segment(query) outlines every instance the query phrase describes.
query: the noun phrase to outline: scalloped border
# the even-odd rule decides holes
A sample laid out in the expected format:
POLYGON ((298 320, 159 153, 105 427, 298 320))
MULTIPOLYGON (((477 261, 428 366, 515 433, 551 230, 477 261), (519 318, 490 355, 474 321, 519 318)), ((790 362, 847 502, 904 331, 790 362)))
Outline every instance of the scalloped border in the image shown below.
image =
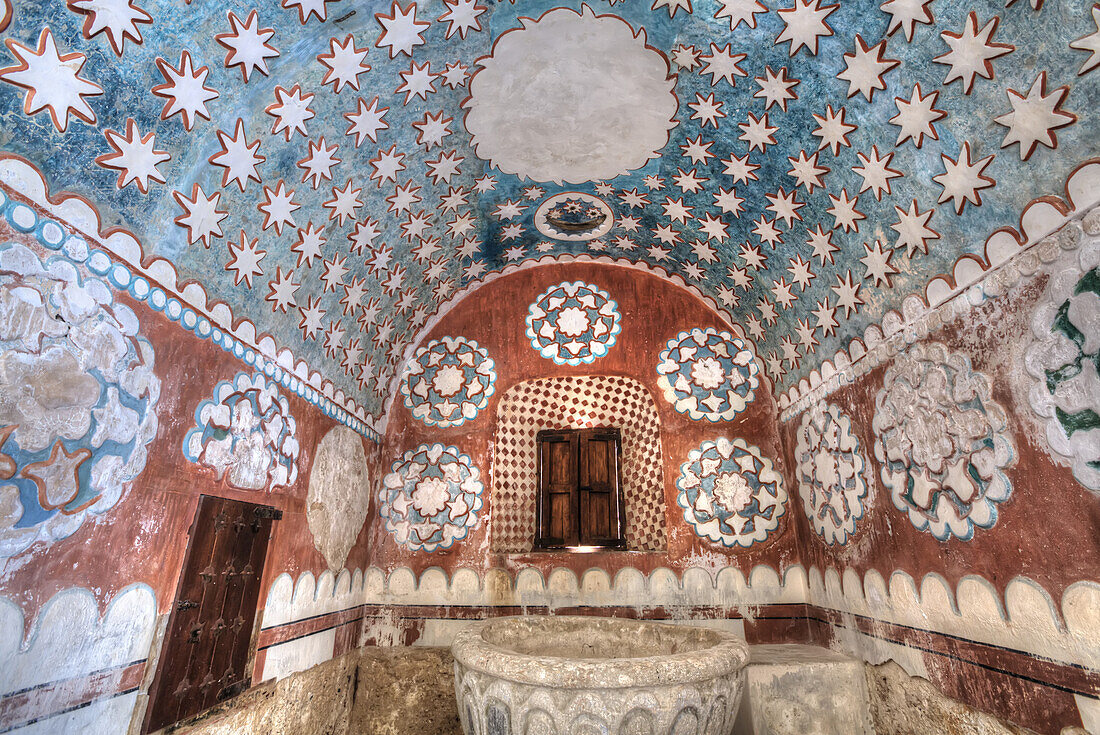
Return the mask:
MULTIPOLYGON (((854 337, 830 359, 826 359, 796 384, 776 396, 781 420, 785 422, 798 415, 812 403, 823 399, 837 389, 877 367, 885 358, 926 335, 955 315, 998 295, 1007 287, 1002 283, 985 283, 1001 272, 1014 283, 1020 277, 1010 269, 1017 264, 1025 273, 1038 267, 1019 259, 1050 240, 1053 235, 1100 204, 1100 157, 1087 159, 1074 168, 1066 180, 1064 196, 1049 195, 1035 198, 1022 209, 1017 228, 1005 227, 995 230, 986 240, 981 254, 964 254, 957 259, 950 273, 943 273, 930 279, 922 292, 904 297, 900 310, 889 310, 878 322, 868 325, 862 338, 854 337)), ((1053 246, 1071 250, 1076 244, 1063 241, 1053 246)), ((1049 262, 1050 258, 1040 253, 1039 258, 1049 262)))
MULTIPOLYGON (((254 324, 246 318, 236 320, 228 304, 210 299, 203 285, 195 281, 182 281, 173 263, 165 259, 147 255, 140 240, 132 232, 120 227, 104 229, 99 211, 88 199, 76 193, 62 192, 52 196, 44 174, 32 163, 15 154, 0 152, 0 189, 16 195, 12 200, 32 213, 35 220, 31 226, 8 219, 21 233, 54 225, 63 231, 76 232, 102 249, 90 251, 84 264, 97 275, 106 277, 114 287, 160 311, 201 338, 208 339, 319 408, 322 412, 375 442, 380 443, 379 418, 367 413, 363 407, 286 348, 280 348, 272 334, 257 332, 254 324), (19 197, 28 201, 33 207, 18 202, 19 197), (42 217, 34 207, 53 218, 42 217)), ((57 246, 68 245, 68 239, 62 238, 57 246)), ((73 260, 67 246, 64 254, 73 260)))
MULTIPOLYGON (((709 605, 725 606, 745 614, 762 604, 806 603, 875 620, 950 635, 957 635, 1061 663, 1095 669, 1100 667, 1100 650, 1089 613, 1100 603, 1100 583, 1085 578, 1069 584, 1057 600, 1037 581, 1021 575, 995 585, 980 575, 970 573, 953 584, 935 572, 916 577, 905 571, 873 568, 861 573, 849 567, 791 564, 780 567, 758 564, 746 569, 694 567, 678 572, 662 565, 647 571, 627 566, 612 574, 601 568, 508 569, 498 566, 482 569, 459 566, 449 573, 434 565, 416 574, 408 565, 385 569, 373 565, 361 570, 301 574, 297 580, 284 573, 273 582, 267 599, 274 614, 264 620, 265 629, 290 619, 301 619, 324 609, 340 609, 339 603, 328 600, 362 588, 362 603, 381 606, 449 605, 491 608, 505 604, 554 607, 575 606, 652 608, 709 605)), ((900 650, 920 652, 913 648, 888 646, 876 651, 906 666, 911 661, 896 658, 900 650)), ((855 651, 860 658, 869 651, 855 651)))

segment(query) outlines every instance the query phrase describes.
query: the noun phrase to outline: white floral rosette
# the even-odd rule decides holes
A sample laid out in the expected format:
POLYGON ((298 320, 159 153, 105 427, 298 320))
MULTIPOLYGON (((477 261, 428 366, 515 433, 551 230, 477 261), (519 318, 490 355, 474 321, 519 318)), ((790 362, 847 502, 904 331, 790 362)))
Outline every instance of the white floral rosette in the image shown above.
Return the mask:
POLYGON ((728 421, 744 410, 753 399, 755 390, 759 385, 759 368, 752 352, 743 340, 724 331, 698 328, 681 332, 667 342, 666 349, 659 354, 657 367, 658 383, 666 400, 678 411, 695 420, 728 421))
POLYGON ((937 343, 921 343, 898 356, 885 373, 883 387, 877 394, 873 428, 876 436, 875 456, 882 465, 881 478, 898 509, 906 513, 912 525, 944 541, 953 535, 964 541, 972 538, 975 528, 991 528, 997 520, 997 506, 1010 497, 1012 488, 1004 469, 1014 460, 1014 449, 1007 430, 1007 417, 1003 408, 992 400, 990 378, 973 370, 968 357, 937 343))
POLYGON ((588 364, 605 355, 614 344, 621 329, 618 307, 606 292, 594 285, 576 281, 561 283, 551 287, 530 305, 526 319, 526 332, 533 348, 556 364, 577 365, 588 364))
POLYGON ((770 460, 762 455, 759 449, 738 438, 731 440, 719 438, 690 451, 688 461, 683 464, 677 483, 678 492, 677 503, 683 510, 685 520, 699 536, 727 547, 747 547, 765 540, 778 527, 779 519, 786 511, 787 494, 783 486, 782 479, 770 460))
POLYGON ((406 452, 400 460, 393 463, 390 473, 385 476, 379 496, 381 513, 387 530, 398 544, 411 551, 433 552, 449 549, 457 541, 463 540, 478 521, 477 511, 481 510, 483 485, 480 480, 480 473, 469 457, 454 447, 438 443, 431 445, 424 444, 406 452))
POLYGON ((418 349, 400 386, 405 406, 411 410, 413 416, 426 424, 443 428, 457 426, 475 418, 488 403, 495 390, 496 375, 494 362, 477 342, 460 337, 445 337, 432 341, 418 349))
POLYGON ((867 512, 869 490, 864 471, 866 464, 860 444, 852 429, 851 419, 835 405, 819 403, 804 413, 796 435, 795 459, 803 508, 815 532, 829 544, 843 545, 855 531, 857 523, 867 512))
POLYGON ((218 382, 211 398, 201 402, 195 410, 195 425, 184 438, 183 454, 189 461, 213 469, 216 479, 237 488, 248 490, 269 490, 292 485, 297 480, 299 447, 296 432, 296 421, 290 412, 288 399, 279 391, 277 384, 259 373, 240 372, 231 380, 218 382))

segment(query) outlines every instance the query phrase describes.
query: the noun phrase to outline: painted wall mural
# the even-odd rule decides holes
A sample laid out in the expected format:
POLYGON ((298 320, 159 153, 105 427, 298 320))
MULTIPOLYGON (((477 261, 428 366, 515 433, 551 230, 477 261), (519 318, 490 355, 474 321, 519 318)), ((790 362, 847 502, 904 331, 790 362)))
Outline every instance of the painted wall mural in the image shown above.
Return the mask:
POLYGON ((627 518, 626 537, 628 550, 661 551, 667 546, 662 462, 661 423, 654 401, 644 385, 633 378, 621 376, 567 376, 526 381, 513 386, 502 396, 497 408, 497 425, 494 433, 495 461, 493 465, 491 547, 495 552, 526 552, 532 549, 535 535, 536 471, 536 433, 542 429, 617 427, 621 429, 622 489, 627 518))
POLYGON ((667 348, 660 353, 657 372, 660 376, 658 383, 665 397, 677 411, 697 420, 703 419, 714 422, 731 420, 753 400, 754 392, 759 385, 759 368, 751 350, 743 340, 726 332, 708 328, 681 332, 667 342, 667 348))
POLYGON ((1004 409, 991 399, 991 379, 971 368, 969 356, 938 343, 918 343, 898 358, 886 371, 883 387, 876 396, 872 427, 876 435, 875 456, 882 465, 881 478, 897 509, 907 514, 911 524, 943 541, 953 536, 965 541, 973 537, 976 528, 990 529, 997 521, 997 506, 1011 497, 1012 485, 1004 470, 1014 461, 1015 453, 1004 409))
POLYGON ((869 486, 864 472, 867 465, 860 442, 853 431, 851 418, 835 405, 819 403, 805 413, 798 428, 795 458, 800 494, 804 510, 814 531, 828 544, 844 545, 856 530, 857 522, 864 517, 870 505, 869 486))
POLYGON ((249 490, 271 490, 293 484, 298 476, 297 460, 299 452, 296 421, 290 412, 288 399, 279 392, 278 386, 261 374, 240 372, 231 380, 218 382, 211 398, 200 403, 195 411, 195 425, 184 438, 183 455, 192 462, 212 469, 218 482, 223 480, 233 487, 249 490))
POLYGON ((588 364, 605 355, 613 345, 621 329, 620 316, 617 305, 608 294, 597 286, 579 281, 562 283, 552 287, 538 297, 529 307, 526 332, 533 348, 556 364, 577 365, 588 364))
POLYGON ((742 439, 718 438, 690 451, 687 462, 682 465, 677 484, 677 500, 685 519, 699 536, 727 547, 747 547, 764 541, 777 529, 780 519, 786 512, 787 495, 780 474, 775 470, 772 460, 762 455, 759 448, 749 445, 742 439))
POLYGON ((155 595, 147 585, 133 584, 118 592, 102 610, 91 590, 79 587, 63 589, 51 597, 31 624, 26 637, 24 612, 7 597, 0 597, 0 697, 5 701, 5 729, 23 735, 74 733, 93 735, 125 735, 139 694, 142 677, 156 630, 157 610, 155 595), (34 693, 29 698, 18 693, 34 693))
POLYGON ((427 424, 443 428, 457 426, 475 418, 480 410, 484 408, 495 391, 496 374, 494 362, 476 342, 460 337, 445 337, 431 342, 418 349, 408 368, 408 373, 400 388, 405 406, 412 411, 413 416, 427 424))
POLYGON ((60 255, 43 259, 24 245, 11 243, 0 246, 0 557, 18 554, 39 540, 48 543, 72 535, 90 515, 99 515, 114 507, 147 463, 147 446, 157 433, 156 407, 161 388, 151 344, 139 334, 138 319, 130 308, 115 301, 112 291, 105 282, 87 276, 60 255))
POLYGON ((1091 490, 1100 491, 1100 243, 1094 243, 1066 256, 1064 267, 1054 270, 1032 320, 1033 342, 1027 351, 1025 361, 1029 372, 1035 379, 1029 398, 1034 411, 1046 421, 1046 439, 1055 456, 1072 466, 1075 479, 1091 490))
POLYGON ((380 512, 387 530, 398 544, 411 551, 445 551, 464 538, 478 523, 478 512, 483 505, 480 472, 468 456, 455 447, 437 443, 432 445, 424 444, 406 452, 401 459, 393 463, 390 473, 385 476, 379 496, 380 512))
POLYGON ((346 427, 336 426, 328 431, 317 445, 310 474, 306 503, 306 518, 317 549, 322 553, 332 570, 342 569, 367 517, 373 487, 360 436, 346 427))

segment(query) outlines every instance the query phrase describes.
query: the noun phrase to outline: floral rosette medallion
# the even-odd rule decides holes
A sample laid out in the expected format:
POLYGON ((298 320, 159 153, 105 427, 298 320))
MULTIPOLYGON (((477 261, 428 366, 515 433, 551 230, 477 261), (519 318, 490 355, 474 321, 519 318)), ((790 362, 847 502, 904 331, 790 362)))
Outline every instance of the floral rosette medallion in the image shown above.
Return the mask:
POLYGON ((224 481, 233 487, 246 490, 266 490, 293 485, 297 481, 299 448, 296 432, 296 421, 290 411, 288 399, 280 392, 277 384, 259 373, 252 374, 240 372, 231 380, 218 382, 211 398, 201 402, 195 410, 195 423, 184 439, 183 454, 189 461, 212 469, 218 481, 224 481))
POLYGON ((413 416, 428 425, 443 427, 458 426, 474 418, 487 404, 495 389, 495 364, 486 351, 475 342, 461 337, 445 337, 432 341, 418 350, 400 387, 406 405, 411 411, 413 416))
POLYGON ((997 520, 997 506, 1010 498, 1012 486, 1004 470, 1014 460, 1014 449, 1009 436, 1006 411, 991 398, 992 386, 988 377, 973 370, 968 357, 937 343, 915 344, 886 371, 883 387, 877 394, 873 425, 876 458, 882 464, 881 477, 897 508, 906 513, 912 525, 944 542, 953 535, 966 542, 973 537, 975 527, 991 528, 997 520))
POLYGON ((688 461, 683 464, 677 483, 678 491, 677 502, 683 510, 685 518, 697 535, 728 547, 747 547, 765 540, 776 528, 786 509, 787 494, 771 460, 762 456, 759 449, 738 438, 733 440, 720 438, 715 441, 707 441, 689 453, 688 461))
POLYGON ((728 332, 707 328, 681 332, 667 342, 667 348, 660 353, 657 369, 659 386, 664 396, 677 412, 688 415, 691 419, 715 422, 731 420, 753 400, 755 390, 759 385, 759 368, 753 354, 744 341, 728 332))
POLYGON ((425 444, 406 452, 400 460, 393 463, 390 473, 385 476, 379 496, 381 513, 387 530, 398 544, 409 550, 430 552, 447 550, 457 541, 463 540, 478 521, 477 511, 482 507, 482 484, 479 471, 470 458, 455 447, 437 443, 429 446, 425 444))
POLYGON ((1033 340, 1025 355, 1025 365, 1034 379, 1029 398, 1033 411, 1044 420, 1046 439, 1056 461, 1070 466, 1077 481, 1094 492, 1100 492, 1100 244, 1094 241, 1082 248, 1079 254, 1063 256, 1071 261, 1054 267, 1042 298, 1032 316, 1033 340))
POLYGON ((37 542, 49 545, 74 533, 89 519, 114 509, 146 466, 149 446, 158 432, 157 406, 162 384, 156 373, 154 347, 141 335, 138 317, 127 305, 116 301, 110 287, 60 256, 43 258, 23 244, 0 244, 0 422, 0 559, 20 554, 37 542))
POLYGON ((804 414, 797 432, 795 457, 800 494, 805 512, 814 530, 826 543, 843 545, 855 531, 857 522, 867 513, 868 486, 864 473, 866 462, 859 442, 852 430, 851 419, 833 404, 818 403, 804 414))
POLYGON ((607 354, 621 328, 617 305, 606 292, 594 285, 576 281, 557 284, 542 294, 530 305, 526 321, 526 333, 532 345, 541 355, 557 364, 576 366, 589 363, 607 354))

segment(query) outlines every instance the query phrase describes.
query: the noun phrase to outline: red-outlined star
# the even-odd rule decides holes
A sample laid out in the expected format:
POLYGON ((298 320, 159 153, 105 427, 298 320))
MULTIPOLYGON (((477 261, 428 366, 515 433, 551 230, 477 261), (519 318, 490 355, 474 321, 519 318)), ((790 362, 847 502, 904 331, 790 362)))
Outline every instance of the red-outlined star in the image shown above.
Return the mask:
POLYGON ((84 98, 104 94, 103 87, 79 76, 88 57, 78 52, 60 54, 51 31, 48 27, 41 30, 35 50, 12 39, 5 39, 5 44, 19 63, 0 70, 0 80, 26 90, 23 108, 25 114, 31 116, 46 108, 55 127, 60 132, 66 132, 70 115, 90 125, 96 125, 97 116, 84 98))
POLYGON ((148 193, 149 179, 165 183, 164 175, 158 171, 157 166, 171 159, 171 155, 166 151, 155 148, 155 135, 152 131, 143 137, 138 132, 135 121, 128 117, 125 135, 109 128, 104 131, 104 135, 113 152, 98 156, 94 160, 97 165, 119 171, 116 186, 120 190, 132 183, 136 185, 143 195, 148 193))
POLYGON ((179 68, 175 68, 163 58, 158 57, 155 62, 165 80, 164 84, 157 85, 150 88, 152 93, 167 100, 161 113, 161 119, 166 120, 179 113, 183 118, 185 130, 192 131, 196 116, 211 120, 206 103, 220 96, 216 89, 206 86, 206 81, 210 68, 204 65, 194 70, 190 52, 185 50, 181 52, 179 68))

